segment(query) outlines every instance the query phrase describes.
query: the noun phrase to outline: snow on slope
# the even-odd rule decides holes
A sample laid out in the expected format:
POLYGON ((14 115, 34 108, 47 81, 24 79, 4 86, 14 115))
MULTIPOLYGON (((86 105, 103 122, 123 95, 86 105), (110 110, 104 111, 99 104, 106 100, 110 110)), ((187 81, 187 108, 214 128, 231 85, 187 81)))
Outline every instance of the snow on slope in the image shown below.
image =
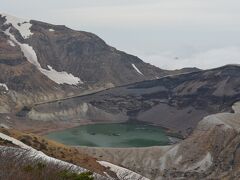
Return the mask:
POLYGON ((115 165, 105 161, 98 161, 100 164, 106 167, 109 167, 112 172, 116 173, 117 177, 120 179, 125 180, 149 180, 149 179, 142 176, 134 172, 129 170, 115 165))
POLYGON ((0 133, 0 138, 6 140, 10 141, 14 144, 24 149, 29 150, 35 150, 36 152, 36 150, 29 146, 28 146, 20 141, 15 139, 16 138, 13 138, 2 133, 0 133))
POLYGON ((4 89, 7 91, 9 91, 9 89, 6 84, 2 83, 0 83, 0 87, 6 88, 4 89))
POLYGON ((48 66, 49 70, 45 69, 43 69, 38 61, 37 56, 34 50, 30 45, 21 43, 10 33, 10 28, 9 28, 4 32, 10 37, 11 41, 12 41, 19 45, 24 55, 30 63, 37 67, 38 70, 45 75, 50 79, 58 84, 63 84, 76 85, 83 82, 80 79, 80 78, 74 76, 70 73, 64 72, 59 72, 55 70, 50 66, 48 66))
MULTIPOLYGON (((73 164, 64 162, 65 161, 57 160, 57 159, 54 161, 42 158, 42 157, 37 156, 37 154, 36 153, 31 151, 27 151, 24 149, 16 148, 14 147, 0 146, 0 151, 3 152, 8 152, 3 154, 5 154, 10 153, 12 156, 12 153, 15 153, 15 156, 28 156, 30 158, 35 158, 31 160, 37 160, 37 161, 41 160, 46 162, 47 163, 51 163, 52 165, 56 164, 58 167, 61 166, 64 168, 71 170, 77 173, 80 173, 87 172, 89 171, 78 166, 74 165, 73 164)), ((95 173, 93 173, 93 175, 94 179, 105 180, 113 180, 113 178, 106 177, 95 173)))
POLYGON ((49 69, 50 70, 41 69, 41 72, 51 79, 52 80, 59 84, 63 84, 65 83, 71 85, 75 85, 81 83, 83 82, 80 79, 80 78, 74 76, 70 73, 69 75, 68 73, 63 71, 64 72, 59 72, 55 70, 49 65, 47 66, 49 69))
MULTIPOLYGON (((32 158, 39 159, 41 159, 47 162, 55 163, 64 167, 70 168, 75 171, 80 172, 80 173, 83 172, 89 171, 85 169, 70 163, 48 156, 42 152, 40 151, 38 151, 31 147, 14 138, 13 138, 2 133, 0 133, 0 138, 6 140, 10 141, 14 144, 18 146, 23 149, 28 150, 28 156, 32 158)), ((120 180, 150 180, 134 172, 129 170, 115 165, 104 161, 99 161, 99 164, 106 167, 110 167, 110 170, 116 174, 120 180)), ((111 177, 105 178, 102 176, 94 173, 94 178, 95 176, 97 180, 100 176, 101 178, 102 179, 112 179, 111 177)), ((3 147, 0 148, 0 149, 1 150, 3 147)))
POLYGON ((15 47, 16 45, 12 42, 14 41, 8 40, 8 42, 10 46, 15 47))
POLYGON ((133 68, 140 74, 143 75, 143 73, 134 65, 136 64, 132 64, 133 68))
POLYGON ((14 138, 13 138, 2 133, 0 133, 0 138, 6 140, 10 141, 14 144, 18 146, 23 149, 28 150, 28 155, 33 158, 40 159, 41 159, 47 162, 51 162, 55 163, 64 167, 70 167, 74 170, 78 171, 79 172, 86 172, 87 170, 78 166, 74 165, 70 163, 65 162, 58 159, 53 158, 47 155, 40 151, 38 151, 31 147, 14 138))
POLYGON ((22 37, 26 39, 30 37, 32 34, 33 36, 33 34, 30 29, 32 26, 32 24, 27 20, 22 19, 14 17, 14 16, 9 15, 2 13, 0 13, 0 15, 1 15, 6 18, 6 20, 5 24, 12 24, 12 26, 18 30, 22 36, 22 37))
POLYGON ((235 113, 240 113, 240 102, 236 102, 232 107, 232 109, 233 109, 235 113))

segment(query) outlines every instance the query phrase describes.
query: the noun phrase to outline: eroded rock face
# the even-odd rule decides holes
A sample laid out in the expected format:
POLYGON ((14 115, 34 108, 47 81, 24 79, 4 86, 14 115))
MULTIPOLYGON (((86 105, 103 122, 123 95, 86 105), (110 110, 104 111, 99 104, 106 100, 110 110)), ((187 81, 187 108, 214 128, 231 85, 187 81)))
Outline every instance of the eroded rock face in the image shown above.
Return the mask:
MULTIPOLYGON (((164 177, 173 177, 175 176, 180 177, 200 179, 209 178, 216 178, 220 179, 224 178, 231 179, 235 179, 239 178, 240 174, 239 169, 239 157, 240 153, 239 149, 240 135, 239 137, 240 127, 240 116, 239 111, 235 111, 235 113, 222 113, 205 117, 199 124, 196 130, 192 136, 188 139, 179 144, 178 150, 175 156, 168 160, 172 161, 179 158, 181 159, 174 167, 171 162, 166 168, 167 169, 164 173, 164 177)), ((239 106, 239 103, 236 105, 239 106)))

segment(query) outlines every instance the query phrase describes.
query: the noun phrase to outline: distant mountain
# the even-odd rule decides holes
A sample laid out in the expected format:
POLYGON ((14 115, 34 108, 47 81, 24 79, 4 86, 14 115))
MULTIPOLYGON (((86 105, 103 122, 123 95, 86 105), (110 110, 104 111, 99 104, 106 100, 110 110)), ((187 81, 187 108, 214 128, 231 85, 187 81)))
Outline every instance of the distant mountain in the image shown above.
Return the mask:
POLYGON ((126 120, 134 121, 139 120, 168 128, 183 135, 189 135, 200 120, 207 115, 222 112, 230 112, 234 102, 240 100, 240 66, 229 65, 220 68, 166 77, 156 80, 146 81, 111 89, 90 95, 68 99, 66 100, 43 104, 38 105, 33 108, 28 115, 31 119, 37 119, 42 116, 42 120, 58 119, 67 120, 72 120, 77 118, 88 119, 94 122, 102 122, 102 120, 113 122, 128 121, 126 120))
MULTIPOLYGON (((4 97, 0 99, 5 99, 0 106, 0 112, 7 112, 11 109, 6 99, 13 104, 16 103, 20 106, 35 102, 51 100, 76 94, 80 94, 86 91, 95 91, 108 88, 140 81, 154 79, 171 74, 178 73, 180 71, 169 71, 163 70, 144 62, 139 58, 120 51, 108 45, 101 39, 97 36, 91 33, 80 31, 76 31, 60 25, 54 25, 33 20, 24 20, 0 12, 0 83, 7 86, 9 93, 5 93, 4 97), (7 94, 12 98, 7 98, 7 94)), ((187 71, 195 71, 195 69, 188 69, 187 71)))

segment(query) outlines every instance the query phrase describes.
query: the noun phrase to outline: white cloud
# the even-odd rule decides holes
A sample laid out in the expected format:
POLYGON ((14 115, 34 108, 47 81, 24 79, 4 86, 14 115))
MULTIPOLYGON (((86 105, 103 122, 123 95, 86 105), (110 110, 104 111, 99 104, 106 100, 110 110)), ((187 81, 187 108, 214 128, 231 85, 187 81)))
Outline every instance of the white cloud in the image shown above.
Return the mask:
POLYGON ((140 55, 140 57, 144 59, 148 62, 161 68, 168 69, 178 69, 186 67, 197 67, 202 69, 206 69, 213 68, 221 66, 228 64, 240 64, 240 47, 225 47, 227 48, 213 49, 203 52, 196 53, 188 57, 178 57, 173 54, 174 53, 167 52, 151 55, 140 55))
MULTIPOLYGON (((240 21, 235 20, 240 18, 240 13, 238 8, 235 8, 236 4, 234 3, 226 3, 226 0, 203 0, 199 1, 193 0, 159 0, 148 4, 138 3, 135 0, 135 4, 126 3, 121 5, 115 5, 111 3, 110 5, 92 6, 86 6, 70 8, 65 8, 57 9, 54 13, 58 14, 58 16, 63 16, 60 18, 74 20, 78 19, 78 21, 84 24, 101 25, 117 26, 117 27, 125 25, 126 26, 140 26, 144 25, 157 26, 161 26, 170 25, 174 27, 181 25, 188 27, 189 26, 197 25, 199 26, 204 25, 208 25, 210 26, 215 25, 219 27, 227 27, 230 25, 240 25, 240 21)), ((236 2, 235 0, 231 1, 236 2)))

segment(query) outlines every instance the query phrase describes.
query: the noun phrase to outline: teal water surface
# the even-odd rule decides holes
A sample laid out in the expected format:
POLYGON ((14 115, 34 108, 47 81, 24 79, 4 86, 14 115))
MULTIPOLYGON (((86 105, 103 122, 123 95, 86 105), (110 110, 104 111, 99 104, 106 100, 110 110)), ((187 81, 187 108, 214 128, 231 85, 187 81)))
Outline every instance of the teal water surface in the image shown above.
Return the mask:
POLYGON ((149 125, 136 123, 132 124, 128 123, 122 123, 120 124, 99 124, 79 126, 74 128, 48 134, 47 137, 67 145, 79 146, 100 147, 145 147, 163 145, 168 145, 170 142, 165 132, 162 128, 149 125))

